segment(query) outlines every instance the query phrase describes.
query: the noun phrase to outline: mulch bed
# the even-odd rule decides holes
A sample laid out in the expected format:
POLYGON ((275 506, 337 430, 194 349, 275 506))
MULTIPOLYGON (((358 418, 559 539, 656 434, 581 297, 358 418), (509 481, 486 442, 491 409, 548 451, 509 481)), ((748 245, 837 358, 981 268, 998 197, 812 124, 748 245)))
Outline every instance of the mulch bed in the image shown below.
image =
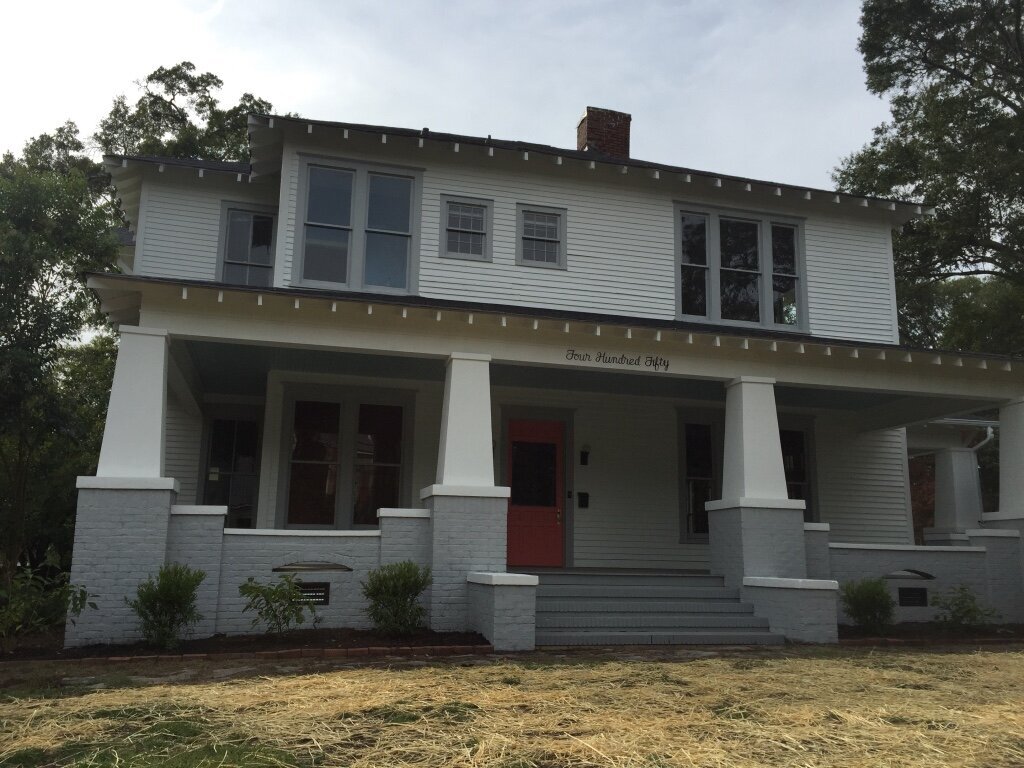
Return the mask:
POLYGON ((277 634, 219 635, 208 638, 186 640, 172 652, 156 649, 141 642, 127 645, 96 645, 62 648, 63 630, 27 639, 12 653, 0 654, 0 661, 111 658, 121 660, 144 657, 200 658, 204 657, 313 658, 398 654, 450 655, 456 653, 476 653, 489 652, 493 649, 480 634, 469 632, 438 632, 424 630, 413 635, 397 638, 369 630, 341 629, 306 629, 277 634))

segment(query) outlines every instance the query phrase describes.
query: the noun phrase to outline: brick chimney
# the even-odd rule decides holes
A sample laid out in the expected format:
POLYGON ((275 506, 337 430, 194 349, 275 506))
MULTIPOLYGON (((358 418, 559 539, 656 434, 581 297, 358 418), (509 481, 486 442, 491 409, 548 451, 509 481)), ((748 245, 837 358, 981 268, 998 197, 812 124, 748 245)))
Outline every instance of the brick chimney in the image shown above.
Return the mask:
POLYGON ((579 151, 592 150, 602 154, 624 159, 629 158, 630 142, 630 129, 631 115, 621 112, 587 106, 585 114, 577 126, 577 147, 579 151))

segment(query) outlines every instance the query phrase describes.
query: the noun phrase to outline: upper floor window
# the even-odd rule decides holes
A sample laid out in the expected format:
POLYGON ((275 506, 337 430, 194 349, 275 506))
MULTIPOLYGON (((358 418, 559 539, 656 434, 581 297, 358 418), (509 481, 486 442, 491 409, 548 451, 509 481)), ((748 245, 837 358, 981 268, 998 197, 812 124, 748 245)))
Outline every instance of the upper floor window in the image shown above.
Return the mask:
POLYGON ((492 243, 492 205, 490 201, 442 196, 443 229, 440 252, 441 256, 486 261, 491 261, 492 243))
POLYGON ((360 290, 409 291, 412 278, 414 177, 383 172, 356 165, 350 168, 308 165, 306 177, 302 248, 301 281, 306 283, 348 286, 360 290))
POLYGON ((274 217, 268 214, 245 210, 228 208, 226 212, 227 221, 223 253, 222 282, 260 287, 269 286, 273 283, 274 236, 274 217))
POLYGON ((555 268, 566 268, 565 236, 566 230, 566 210, 521 205, 518 208, 518 225, 517 264, 555 268))
POLYGON ((800 292, 799 224, 774 217, 711 211, 696 211, 680 208, 677 213, 677 252, 679 256, 679 311, 682 316, 704 318, 713 321, 753 323, 769 326, 800 327, 804 322, 800 292))

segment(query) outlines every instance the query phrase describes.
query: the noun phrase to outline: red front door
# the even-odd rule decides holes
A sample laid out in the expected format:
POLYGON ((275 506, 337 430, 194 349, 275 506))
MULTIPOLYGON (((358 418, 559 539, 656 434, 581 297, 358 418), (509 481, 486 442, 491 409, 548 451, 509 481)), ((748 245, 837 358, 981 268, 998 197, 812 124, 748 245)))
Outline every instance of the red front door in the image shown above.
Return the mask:
POLYGON ((564 562, 564 423, 559 421, 521 420, 510 420, 508 427, 507 462, 507 479, 511 489, 508 516, 508 546, 507 561, 509 566, 562 566, 564 562))

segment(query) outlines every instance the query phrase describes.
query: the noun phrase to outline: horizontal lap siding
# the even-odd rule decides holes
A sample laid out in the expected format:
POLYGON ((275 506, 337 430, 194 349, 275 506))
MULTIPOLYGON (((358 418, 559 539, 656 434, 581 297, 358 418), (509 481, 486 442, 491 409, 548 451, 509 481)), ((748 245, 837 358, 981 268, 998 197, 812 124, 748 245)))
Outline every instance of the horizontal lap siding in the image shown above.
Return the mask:
POLYGON ((152 180, 146 180, 146 204, 141 239, 141 251, 136 261, 136 274, 151 276, 201 280, 216 280, 221 236, 222 202, 277 206, 276 189, 235 182, 228 184, 207 177, 185 184, 152 180))
POLYGON ((861 224, 842 219, 817 217, 808 219, 805 228, 808 294, 810 329, 813 335, 886 343, 898 342, 892 271, 890 230, 885 224, 861 224))
POLYGON ((874 431, 860 434, 836 429, 829 422, 819 422, 815 433, 819 508, 821 521, 831 525, 831 542, 886 544, 913 544, 910 519, 905 432, 901 429, 874 431))
POLYGON ((196 504, 197 500, 201 444, 202 422, 200 416, 191 414, 173 397, 168 397, 165 424, 165 475, 177 479, 180 485, 180 490, 177 497, 177 504, 196 504))

